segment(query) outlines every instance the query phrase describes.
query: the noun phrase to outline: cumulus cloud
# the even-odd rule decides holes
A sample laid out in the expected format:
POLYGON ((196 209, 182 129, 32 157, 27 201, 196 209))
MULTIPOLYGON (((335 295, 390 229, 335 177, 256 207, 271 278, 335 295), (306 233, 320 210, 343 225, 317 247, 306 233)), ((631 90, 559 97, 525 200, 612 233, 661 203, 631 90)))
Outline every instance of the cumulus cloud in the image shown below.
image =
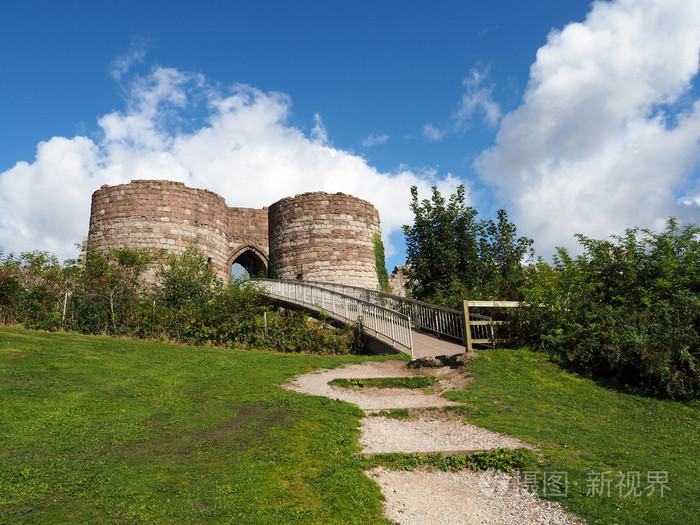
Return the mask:
POLYGON ((56 252, 61 258, 77 256, 74 245, 87 234, 91 194, 103 184, 126 183, 133 179, 165 179, 183 182, 193 187, 207 188, 222 195, 230 206, 257 207, 267 206, 284 197, 308 191, 346 192, 372 202, 380 213, 388 256, 394 252, 388 236, 413 220, 409 207, 411 185, 417 185, 422 194, 428 194, 431 185, 437 184, 444 193, 453 192, 459 181, 450 176, 439 180, 433 172, 419 173, 403 168, 391 173, 381 173, 360 157, 329 145, 328 133, 319 115, 315 115, 312 129, 308 135, 288 123, 292 101, 287 95, 273 92, 265 93, 245 84, 214 89, 203 76, 160 67, 128 84, 126 107, 98 118, 101 138, 75 137, 55 137, 38 145, 34 162, 19 162, 12 168, 0 174, 0 246, 7 252, 46 249, 56 252))
POLYGON ((619 0, 611 2, 595 2, 584 23, 573 23, 549 34, 546 45, 538 50, 521 107, 502 118, 495 145, 477 158, 476 167, 485 181, 495 184, 514 204, 519 228, 536 239, 539 251, 548 255, 555 245, 572 246, 574 232, 602 238, 632 226, 661 227, 669 215, 700 222, 699 191, 690 189, 698 180, 697 170, 700 157, 700 102, 692 99, 692 81, 697 74, 700 49, 700 3, 686 0, 619 0))
POLYGON ((389 136, 385 134, 379 135, 370 134, 370 135, 362 140, 362 147, 369 148, 374 146, 384 144, 388 140, 389 136))
POLYGON ((483 122, 490 127, 494 127, 498 125, 502 115, 501 107, 493 98, 492 93, 494 86, 486 83, 489 75, 489 68, 479 64, 471 69, 469 76, 463 79, 462 83, 465 90, 460 100, 458 107, 450 117, 450 122, 442 128, 429 124, 423 126, 423 136, 432 142, 439 142, 447 135, 453 133, 459 133, 471 127, 472 122, 477 114, 481 113, 483 122))

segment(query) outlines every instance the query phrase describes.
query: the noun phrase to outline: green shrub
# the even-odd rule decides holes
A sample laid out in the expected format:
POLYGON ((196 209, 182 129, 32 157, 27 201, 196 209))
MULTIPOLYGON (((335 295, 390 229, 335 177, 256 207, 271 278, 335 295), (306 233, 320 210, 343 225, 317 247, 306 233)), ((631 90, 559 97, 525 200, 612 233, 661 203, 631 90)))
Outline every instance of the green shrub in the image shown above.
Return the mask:
POLYGON ((335 354, 357 353, 360 348, 359 335, 352 328, 336 329, 326 320, 317 322, 300 312, 281 314, 267 300, 251 281, 235 282, 226 287, 218 280, 203 254, 195 246, 189 246, 181 256, 173 256, 156 272, 157 282, 155 287, 145 284, 142 278, 144 272, 161 254, 126 247, 114 250, 89 252, 85 264, 80 266, 71 261, 61 266, 53 255, 43 252, 24 253, 19 256, 0 257, 0 324, 21 324, 28 328, 48 330, 69 330, 89 334, 109 334, 177 341, 200 345, 235 346, 265 348, 278 351, 335 354))
POLYGON ((624 237, 614 237, 612 241, 600 241, 578 236, 585 253, 574 259, 562 248, 558 251, 553 268, 541 262, 529 271, 523 291, 526 305, 516 312, 516 329, 521 343, 529 344, 547 351, 552 358, 585 375, 603 379, 626 390, 677 399, 700 397, 700 228, 689 226, 680 231, 674 220, 669 220, 666 231, 659 233, 635 229, 628 230, 624 237))

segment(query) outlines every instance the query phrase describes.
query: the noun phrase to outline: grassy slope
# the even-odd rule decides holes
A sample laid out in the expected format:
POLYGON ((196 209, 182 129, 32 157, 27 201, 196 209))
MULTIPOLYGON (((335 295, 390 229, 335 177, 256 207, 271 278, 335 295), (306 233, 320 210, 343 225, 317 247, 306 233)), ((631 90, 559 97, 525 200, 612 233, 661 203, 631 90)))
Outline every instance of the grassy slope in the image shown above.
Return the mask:
MULTIPOLYGON (((568 497, 559 498, 564 505, 593 523, 660 524, 700 524, 700 402, 686 403, 646 398, 617 392, 600 387, 592 381, 564 371, 538 354, 525 350, 495 350, 481 352, 483 357, 472 361, 468 366, 478 379, 463 392, 450 393, 446 397, 464 402, 471 421, 481 426, 510 434, 536 444, 544 455, 545 464, 540 467, 540 478, 543 471, 564 471, 568 473, 568 497), (650 472, 668 472, 668 489, 661 498, 658 488, 650 495, 620 497, 619 473, 640 472, 642 490, 649 486, 646 475, 650 472), (587 496, 593 478, 588 476, 589 472, 599 473, 610 471, 610 496, 587 496)), ((624 481, 623 493, 633 485, 624 481)))
MULTIPOLYGON (((382 523, 379 489, 361 473, 360 462, 353 459, 358 411, 346 403, 293 393, 273 386, 314 366, 327 367, 364 358, 331 358, 198 348, 133 341, 0 329, 0 522, 101 522, 342 523, 382 523)), ((468 365, 478 379, 464 391, 449 395, 464 402, 472 422, 537 443, 545 458, 539 471, 566 471, 569 477, 568 496, 561 502, 593 523, 699 523, 700 404, 655 400, 613 392, 563 370, 530 351, 488 351, 468 365), (620 498, 615 484, 617 472, 641 472, 643 486, 647 471, 667 471, 670 490, 660 495, 620 498), (586 497, 588 472, 612 472, 611 496, 586 497)))
POLYGON ((273 386, 314 367, 328 367, 360 358, 329 358, 201 348, 103 338, 39 333, 15 329, 0 329, 0 522, 82 523, 125 522, 184 523, 188 522, 255 523, 382 523, 379 487, 364 476, 354 458, 358 410, 345 403, 293 393, 273 386))

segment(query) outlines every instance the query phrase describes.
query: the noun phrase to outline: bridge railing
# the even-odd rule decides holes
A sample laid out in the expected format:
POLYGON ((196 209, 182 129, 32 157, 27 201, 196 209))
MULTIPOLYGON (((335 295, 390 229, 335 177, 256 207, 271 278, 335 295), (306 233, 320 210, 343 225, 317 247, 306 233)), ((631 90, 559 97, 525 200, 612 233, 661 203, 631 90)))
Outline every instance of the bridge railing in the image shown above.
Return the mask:
MULTIPOLYGON (((318 287, 331 290, 402 313, 410 318, 412 325, 420 329, 434 333, 439 336, 455 340, 466 345, 464 315, 462 311, 442 307, 379 291, 334 283, 306 281, 308 283, 318 287)), ((480 341, 493 339, 493 326, 488 324, 470 324, 471 341, 480 341)), ((470 322, 481 322, 491 321, 491 317, 469 312, 470 322)))
POLYGON ((316 309, 343 321, 361 324, 364 330, 378 338, 388 340, 394 348, 403 352, 410 353, 413 358, 413 344, 411 328, 411 321, 408 316, 384 306, 380 305, 346 294, 305 281, 296 281, 261 279, 255 279, 254 282, 258 284, 267 295, 316 309))

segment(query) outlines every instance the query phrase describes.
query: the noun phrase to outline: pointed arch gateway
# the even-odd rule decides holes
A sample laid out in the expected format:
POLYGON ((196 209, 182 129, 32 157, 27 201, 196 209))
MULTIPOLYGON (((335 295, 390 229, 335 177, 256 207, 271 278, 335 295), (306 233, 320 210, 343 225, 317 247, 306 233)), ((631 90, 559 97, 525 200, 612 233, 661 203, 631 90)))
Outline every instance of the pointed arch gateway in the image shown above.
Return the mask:
POLYGON ((246 270, 250 276, 266 276, 268 268, 268 258, 264 252, 254 246, 246 245, 235 250, 229 258, 228 267, 231 268, 234 264, 238 264, 246 270))

